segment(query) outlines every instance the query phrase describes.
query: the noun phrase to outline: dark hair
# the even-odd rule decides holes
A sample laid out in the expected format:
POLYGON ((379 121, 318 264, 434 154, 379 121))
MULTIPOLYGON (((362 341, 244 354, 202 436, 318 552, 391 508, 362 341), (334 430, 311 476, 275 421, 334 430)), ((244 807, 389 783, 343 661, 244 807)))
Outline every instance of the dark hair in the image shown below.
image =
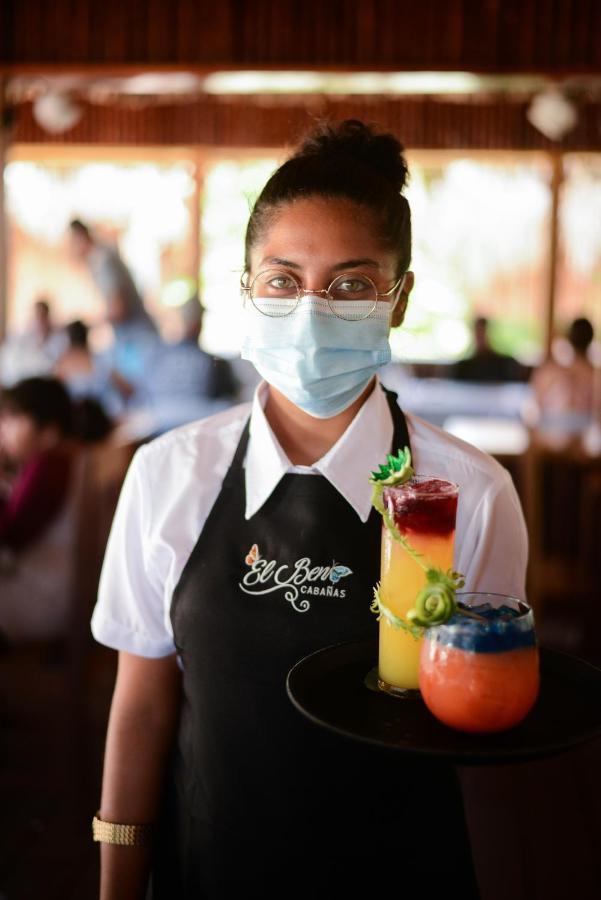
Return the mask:
POLYGON ((594 337, 594 331, 591 322, 586 318, 582 317, 574 320, 569 327, 568 338, 571 344, 576 351, 582 354, 586 352, 594 337))
POLYGON ((59 380, 53 377, 32 377, 23 380, 8 388, 3 388, 1 398, 3 408, 15 413, 20 413, 30 416, 40 428, 51 425, 57 425, 64 436, 71 431, 72 419, 72 405, 70 397, 65 387, 59 380))
POLYGON ((73 232, 90 240, 91 240, 91 234, 90 230, 87 225, 78 219, 74 219, 69 222, 69 227, 73 232))
POLYGON ((78 439, 86 443, 92 443, 103 440, 113 430, 113 423, 100 402, 96 398, 88 396, 75 401, 73 405, 72 430, 78 439))
POLYGON ((48 300, 40 296, 34 303, 34 308, 43 310, 46 315, 49 315, 50 311, 50 304, 48 300))
POLYGON ((411 257, 411 225, 409 204, 401 192, 407 181, 408 167, 403 155, 404 146, 391 133, 378 133, 375 127, 350 118, 338 124, 322 123, 309 132, 297 150, 269 179, 255 203, 248 222, 245 243, 245 269, 249 272, 251 250, 269 223, 271 214, 279 207, 296 199, 316 195, 327 198, 345 198, 371 210, 375 218, 383 245, 397 254, 399 276, 408 269, 411 257))
POLYGON ((65 329, 71 346, 76 347, 87 347, 88 326, 80 320, 76 320, 66 325, 65 329))

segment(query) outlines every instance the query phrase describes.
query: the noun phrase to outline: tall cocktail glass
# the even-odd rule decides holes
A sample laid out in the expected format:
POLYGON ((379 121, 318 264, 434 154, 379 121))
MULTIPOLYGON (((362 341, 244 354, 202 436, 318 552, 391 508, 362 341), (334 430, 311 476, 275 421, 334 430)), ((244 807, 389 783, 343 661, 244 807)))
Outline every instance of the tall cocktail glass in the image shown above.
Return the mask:
POLYGON ((539 690, 539 659, 532 610, 525 602, 505 595, 480 593, 457 593, 458 610, 446 623, 427 629, 421 650, 420 687, 424 701, 432 713, 449 727, 466 732, 489 733, 506 730, 520 723, 534 706, 539 690))
MULTIPOLYGON (((457 485, 446 480, 425 476, 415 476, 403 484, 384 488, 382 497, 384 506, 398 533, 420 557, 419 561, 396 539, 384 521, 382 535, 380 597, 383 604, 393 615, 406 622, 406 614, 414 606, 416 597, 427 581, 424 566, 447 570, 452 568, 458 489, 457 485)), ((423 638, 416 636, 416 629, 395 626, 386 615, 380 615, 378 679, 380 689, 399 696, 414 696, 419 694, 419 657, 423 638)))

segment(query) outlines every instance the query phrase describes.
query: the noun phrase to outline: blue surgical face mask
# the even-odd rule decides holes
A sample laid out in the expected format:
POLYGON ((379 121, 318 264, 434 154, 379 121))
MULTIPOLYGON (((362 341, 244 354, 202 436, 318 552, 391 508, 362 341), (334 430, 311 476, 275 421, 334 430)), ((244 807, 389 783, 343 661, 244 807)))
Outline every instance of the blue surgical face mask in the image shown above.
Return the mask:
MULTIPOLYGON (((264 315, 256 307, 273 304, 272 300, 257 298, 246 306, 246 335, 241 352, 242 358, 251 361, 262 377, 297 406, 316 418, 332 417, 344 410, 358 398, 379 368, 391 360, 389 336, 391 310, 394 304, 378 301, 368 318, 350 321, 336 316, 322 297, 310 296, 301 300, 293 312, 284 316, 264 315)), ((356 309, 361 301, 350 301, 356 309)))

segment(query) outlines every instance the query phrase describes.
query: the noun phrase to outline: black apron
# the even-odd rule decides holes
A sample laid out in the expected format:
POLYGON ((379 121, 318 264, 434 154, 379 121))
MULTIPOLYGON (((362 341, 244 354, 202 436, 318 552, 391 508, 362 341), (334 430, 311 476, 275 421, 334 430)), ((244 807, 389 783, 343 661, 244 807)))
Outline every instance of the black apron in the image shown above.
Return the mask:
MULTIPOLYGON (((372 889, 398 881, 398 897, 409 887, 453 888, 465 899, 477 896, 458 780, 452 767, 418 761, 331 735, 305 720, 290 703, 284 686, 288 670, 301 658, 323 646, 377 636, 378 623, 369 606, 380 571, 381 518, 373 508, 366 524, 326 478, 318 475, 286 474, 261 509, 246 521, 244 462, 249 434, 247 422, 219 494, 172 596, 171 617, 175 643, 183 662, 183 700, 177 739, 170 759, 150 890, 152 900, 226 898, 233 889, 262 898, 338 895, 363 883, 372 889)), ((386 391, 394 426, 392 452, 409 444, 407 426, 394 394, 386 391)))

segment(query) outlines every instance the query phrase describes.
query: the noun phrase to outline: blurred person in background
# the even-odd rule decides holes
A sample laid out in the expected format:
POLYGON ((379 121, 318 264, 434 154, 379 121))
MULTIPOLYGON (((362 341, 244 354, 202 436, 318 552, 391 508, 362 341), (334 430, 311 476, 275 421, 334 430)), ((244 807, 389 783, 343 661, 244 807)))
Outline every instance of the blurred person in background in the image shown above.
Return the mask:
POLYGON ((66 633, 70 593, 72 517, 69 506, 74 463, 73 447, 70 442, 72 408, 68 392, 58 380, 48 377, 35 377, 21 381, 2 392, 0 410, 0 641, 0 650, 9 651, 12 646, 33 641, 59 638, 66 633))
MULTIPOLYGON (((571 360, 563 364, 555 359, 551 358, 541 365, 533 374, 531 381, 540 425, 557 425, 570 430, 577 430, 587 424, 594 412, 594 368, 588 356, 589 349, 593 341, 594 331, 592 324, 586 317, 575 318, 568 329, 567 338, 571 352, 571 360)), ((596 404, 601 404, 601 398, 597 398, 596 404)))
POLYGON ((71 475, 73 452, 69 439, 72 422, 72 405, 68 392, 59 380, 51 377, 32 377, 2 391, 0 413, 0 451, 3 467, 2 495, 0 499, 0 547, 19 553, 40 536, 60 511, 66 497, 71 475))
POLYGON ((523 370, 519 363, 511 356, 499 353, 491 346, 489 334, 489 320, 482 316, 475 319, 473 325, 474 350, 472 355, 457 362, 452 368, 451 377, 457 380, 479 382, 498 382, 523 380, 524 376, 523 370))
POLYGON ((106 365, 104 359, 94 354, 91 350, 88 343, 89 328, 82 320, 76 320, 66 325, 65 330, 69 344, 67 348, 55 365, 53 372, 65 385, 73 400, 93 399, 104 408, 107 414, 114 418, 123 411, 124 397, 131 395, 132 389, 119 374, 106 365))
POLYGON ((114 340, 105 355, 106 365, 116 370, 134 390, 142 383, 149 356, 154 352, 159 338, 155 324, 146 310, 141 296, 127 267, 116 249, 97 240, 89 227, 78 219, 70 221, 69 232, 70 253, 73 257, 86 265, 105 303, 106 319, 111 326, 114 340))
POLYGON ((72 402, 67 390, 59 379, 47 376, 26 379, 3 391, 0 397, 0 649, 24 642, 60 638, 66 635, 73 574, 73 542, 76 525, 73 503, 78 451, 82 443, 103 439, 112 426, 101 407, 91 397, 72 402))
POLYGON ((67 346, 67 338, 63 329, 55 327, 52 320, 51 307, 48 299, 41 297, 33 304, 30 324, 24 332, 9 337, 2 348, 0 355, 0 384, 11 385, 26 377, 48 374, 67 346))
POLYGON ((182 336, 180 340, 172 344, 163 343, 158 346, 150 362, 147 375, 147 389, 150 405, 155 421, 156 434, 214 413, 229 406, 237 398, 238 382, 228 361, 209 354, 199 346, 204 310, 198 296, 193 296, 179 308, 182 336))

